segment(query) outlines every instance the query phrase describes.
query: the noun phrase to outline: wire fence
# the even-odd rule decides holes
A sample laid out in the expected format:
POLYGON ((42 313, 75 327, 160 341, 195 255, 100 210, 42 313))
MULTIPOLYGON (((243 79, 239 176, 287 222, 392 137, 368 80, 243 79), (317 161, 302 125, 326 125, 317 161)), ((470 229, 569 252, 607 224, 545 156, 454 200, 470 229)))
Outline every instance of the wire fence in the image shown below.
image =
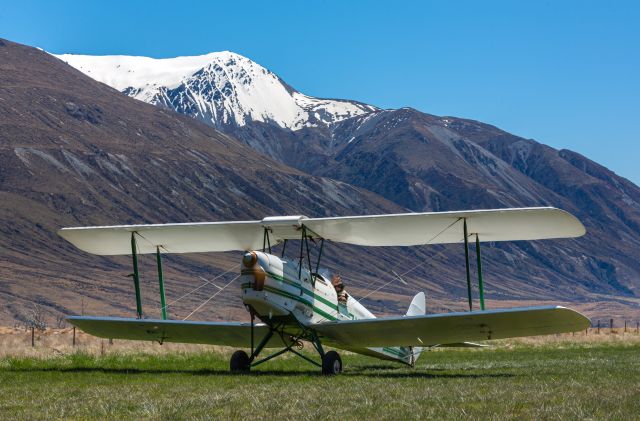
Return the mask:
POLYGON ((640 321, 636 320, 636 321, 624 319, 616 322, 614 318, 607 319, 592 319, 590 328, 586 330, 587 335, 590 330, 597 334, 602 333, 609 333, 613 334, 620 333, 640 333, 640 321))

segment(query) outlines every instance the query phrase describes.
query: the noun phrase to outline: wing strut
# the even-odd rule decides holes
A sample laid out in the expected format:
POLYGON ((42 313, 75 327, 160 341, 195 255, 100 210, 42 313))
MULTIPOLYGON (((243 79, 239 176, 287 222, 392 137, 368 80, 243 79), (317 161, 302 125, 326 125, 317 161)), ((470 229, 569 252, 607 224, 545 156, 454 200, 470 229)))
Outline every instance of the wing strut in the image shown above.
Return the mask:
POLYGON ((316 264, 315 272, 311 277, 312 279, 312 283, 315 287, 316 277, 318 273, 324 245, 324 239, 323 237, 320 244, 320 248, 316 264))
POLYGON ((482 266, 481 257, 480 242, 478 234, 476 232, 476 254, 477 260, 478 282, 479 292, 480 306, 481 310, 485 310, 483 283, 482 266))
POLYGON ((157 246, 156 250, 156 254, 158 274, 159 287, 160 293, 161 307, 162 319, 165 320, 167 319, 167 308, 165 296, 164 282, 163 273, 162 262, 160 250, 160 246, 157 246))
POLYGON ((137 250, 136 237, 135 239, 136 232, 131 232, 131 247, 132 251, 133 273, 134 284, 136 297, 136 314, 138 319, 142 319, 143 315, 142 310, 141 298, 139 280, 139 274, 137 254, 137 250))
POLYGON ((472 292, 470 276, 469 252, 468 239, 467 218, 463 218, 464 242, 465 261, 466 269, 466 276, 468 295, 469 311, 472 311, 472 292))
MULTIPOLYGON (((469 245, 468 240, 469 236, 466 218, 463 219, 464 239, 465 263, 469 307, 469 311, 473 311, 472 306, 473 301, 472 292, 470 271, 469 250, 469 245)), ((481 310, 485 310, 484 295, 483 281, 482 266, 480 244, 479 235, 475 232, 476 258, 477 264, 478 284, 480 307, 481 310)))
POLYGON ((263 236, 263 240, 262 251, 265 252, 268 246, 269 253, 271 254, 272 252, 270 239, 269 232, 269 228, 265 227, 264 229, 263 236))

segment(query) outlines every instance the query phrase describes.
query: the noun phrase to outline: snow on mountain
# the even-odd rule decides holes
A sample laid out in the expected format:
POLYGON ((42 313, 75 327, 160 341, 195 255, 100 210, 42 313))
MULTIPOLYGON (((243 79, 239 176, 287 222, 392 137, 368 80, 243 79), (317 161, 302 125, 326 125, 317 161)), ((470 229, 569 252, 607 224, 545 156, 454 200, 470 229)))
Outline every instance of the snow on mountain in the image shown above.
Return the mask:
POLYGON ((64 54, 55 56, 89 76, 130 96, 148 103, 167 107, 215 126, 243 126, 250 121, 270 123, 293 130, 309 127, 325 126, 355 116, 379 110, 375 107, 354 101, 314 98, 294 90, 272 72, 247 58, 232 52, 224 51, 198 56, 159 59, 131 56, 95 56, 64 54))

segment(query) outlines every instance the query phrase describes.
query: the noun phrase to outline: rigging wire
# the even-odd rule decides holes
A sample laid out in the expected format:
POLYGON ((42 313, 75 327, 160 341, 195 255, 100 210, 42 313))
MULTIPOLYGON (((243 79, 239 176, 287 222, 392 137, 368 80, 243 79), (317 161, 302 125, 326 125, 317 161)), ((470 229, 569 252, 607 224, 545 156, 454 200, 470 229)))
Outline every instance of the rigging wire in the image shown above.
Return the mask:
MULTIPOLYGON (((374 293, 385 287, 391 283, 397 280, 396 276, 401 279, 405 275, 425 264, 422 262, 415 265, 415 266, 399 275, 393 269, 390 271, 394 273, 394 277, 389 281, 369 293, 363 297, 359 298, 359 300, 365 299, 374 293)), ((428 245, 447 230, 464 218, 458 218, 446 227, 439 232, 425 243, 424 246, 428 245)), ((444 249, 430 259, 434 259, 442 254, 448 250, 444 249)), ((327 318, 323 316, 323 320, 327 320, 327 318)), ((399 265, 397 263, 394 268, 399 265)), ((336 311, 336 315, 339 313, 336 311)))
MULTIPOLYGON (((420 263, 399 275, 395 270, 404 262, 416 258, 413 256, 402 256, 399 260, 394 263, 389 272, 393 273, 395 279, 400 279, 402 283, 406 285, 406 282, 402 282, 402 276, 403 276, 413 271, 425 263, 420 263)), ((421 245, 414 247, 418 250, 431 244, 429 243, 434 240, 445 231, 464 218, 459 218, 446 227, 427 242, 421 245)), ((441 255, 448 250, 444 249, 437 254, 427 257, 431 260, 441 256, 441 255)), ((328 264, 324 267, 333 271, 338 270, 336 265, 328 264)), ((379 284, 384 281, 375 278, 369 280, 370 283, 379 284)), ((383 288, 392 282, 386 282, 379 289, 383 288)), ((353 278, 347 278, 348 281, 357 281, 353 278)), ((384 273, 382 276, 388 275, 390 273, 384 273)), ((460 240, 458 243, 462 242, 464 240, 460 240)))
POLYGON ((183 319, 183 321, 187 320, 190 317, 195 313, 200 310, 203 306, 209 302, 219 294, 224 291, 224 289, 241 276, 239 273, 238 275, 233 278, 218 291, 216 292, 210 297, 202 303, 187 316, 183 319))
MULTIPOLYGON (((425 243, 423 246, 427 246, 428 245, 447 230, 460 221, 463 218, 459 218, 443 229, 425 243)), ((362 300, 368 297, 374 293, 385 287, 396 280, 396 277, 393 277, 392 279, 381 286, 371 291, 363 297, 359 298, 362 300)), ((424 262, 420 262, 408 270, 399 275, 392 270, 391 270, 394 274, 396 276, 401 279, 404 276, 413 271, 419 267, 424 265, 424 262)), ((443 251, 430 258, 434 259, 445 252, 446 249, 441 250, 443 251)))
MULTIPOLYGON (((154 244, 148 239, 143 235, 138 232, 139 231, 134 231, 135 235, 136 235, 144 240, 150 245, 155 248, 158 247, 162 248, 168 252, 170 251, 164 246, 160 245, 156 245, 154 244)), ((136 242, 136 246, 139 254, 139 248, 136 242)))
MULTIPOLYGON (((221 288, 212 282, 216 280, 227 274, 232 271, 240 267, 240 264, 238 264, 222 273, 210 280, 206 280, 204 277, 199 277, 205 281, 205 283, 197 287, 174 300, 162 307, 161 310, 166 309, 179 301, 195 292, 208 285, 211 284, 217 287, 220 291, 225 288, 221 288)), ((170 253, 170 252, 165 246, 161 245, 157 246, 153 244, 150 240, 136 231, 135 234, 147 242, 154 247, 159 247, 170 253)), ((139 247, 136 242, 136 247, 139 254, 139 247)))
MULTIPOLYGON (((201 277, 206 282, 167 304, 163 309, 165 309, 204 287, 210 284, 214 285, 219 290, 201 304, 182 320, 186 320, 202 308, 206 304, 219 294, 236 279, 241 275, 238 275, 222 287, 220 287, 212 282, 234 270, 240 266, 240 264, 238 264, 219 275, 209 281, 201 277)), ((421 262, 411 268, 405 271, 401 275, 392 270, 400 264, 398 263, 390 270, 394 275, 391 280, 383 284, 359 299, 363 300, 367 298, 371 295, 387 286, 398 279, 399 279, 405 284, 407 283, 401 278, 404 276, 425 264, 421 262)), ((458 218, 422 245, 427 246, 444 232, 463 219, 464 218, 458 218)), ((434 259, 444 253, 447 250, 442 250, 441 252, 430 258, 434 259)), ((152 245, 153 245, 148 239, 136 232, 136 234, 152 245)), ((168 251, 164 246, 158 246, 164 249, 168 251)), ((406 257, 407 261, 410 258, 406 257)))
MULTIPOLYGON (((201 304, 182 320, 186 320, 202 308, 206 304, 209 302, 219 294, 222 293, 227 286, 240 277, 240 273, 222 287, 220 287, 212 282, 240 267, 239 263, 210 280, 207 280, 201 276, 199 277, 205 281, 205 283, 184 294, 175 300, 172 301, 160 309, 163 310, 173 305, 179 301, 206 286, 210 284, 218 288, 218 291, 201 304)), ((143 239, 151 245, 155 247, 159 247, 168 252, 170 252, 164 245, 157 246, 155 245, 145 237, 137 232, 135 232, 136 235, 143 239)), ((137 252, 139 253, 139 245, 136 243, 137 252)))
MULTIPOLYGON (((238 264, 219 275, 208 281, 205 279, 205 283, 186 293, 180 297, 178 299, 174 300, 165 306, 165 308, 166 308, 172 305, 207 285, 211 284, 216 280, 241 266, 238 264)), ((214 284, 213 283, 217 288, 221 288, 214 284)), ((235 279, 238 277, 234 278, 235 279)))
MULTIPOLYGON (((367 298, 374 293, 382 289, 390 284, 395 281, 396 281, 407 274, 416 269, 420 266, 424 265, 427 262, 420 264, 405 272, 401 274, 398 274, 393 271, 395 276, 389 281, 385 283, 379 287, 371 291, 362 297, 358 298, 358 300, 363 300, 367 298)), ((431 260, 434 260, 442 255, 449 250, 444 249, 435 255, 430 257, 431 260)))

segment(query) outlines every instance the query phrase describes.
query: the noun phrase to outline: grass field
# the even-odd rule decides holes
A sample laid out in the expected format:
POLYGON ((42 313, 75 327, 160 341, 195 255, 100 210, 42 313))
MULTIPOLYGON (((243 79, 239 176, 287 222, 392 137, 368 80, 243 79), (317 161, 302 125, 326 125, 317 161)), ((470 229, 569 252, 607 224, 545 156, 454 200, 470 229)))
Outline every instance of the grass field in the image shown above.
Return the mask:
POLYGON ((0 419, 377 419, 397 420, 426 418, 523 419, 638 419, 640 411, 640 335, 593 335, 582 337, 567 336, 500 342, 487 349, 442 349, 424 353, 415 369, 350 354, 343 355, 346 371, 338 377, 321 377, 315 368, 298 358, 282 357, 262 365, 249 375, 228 375, 229 349, 201 347, 171 347, 119 341, 111 347, 103 347, 104 341, 83 337, 86 346, 63 350, 42 346, 39 350, 11 353, 5 346, 0 361, 0 419))

